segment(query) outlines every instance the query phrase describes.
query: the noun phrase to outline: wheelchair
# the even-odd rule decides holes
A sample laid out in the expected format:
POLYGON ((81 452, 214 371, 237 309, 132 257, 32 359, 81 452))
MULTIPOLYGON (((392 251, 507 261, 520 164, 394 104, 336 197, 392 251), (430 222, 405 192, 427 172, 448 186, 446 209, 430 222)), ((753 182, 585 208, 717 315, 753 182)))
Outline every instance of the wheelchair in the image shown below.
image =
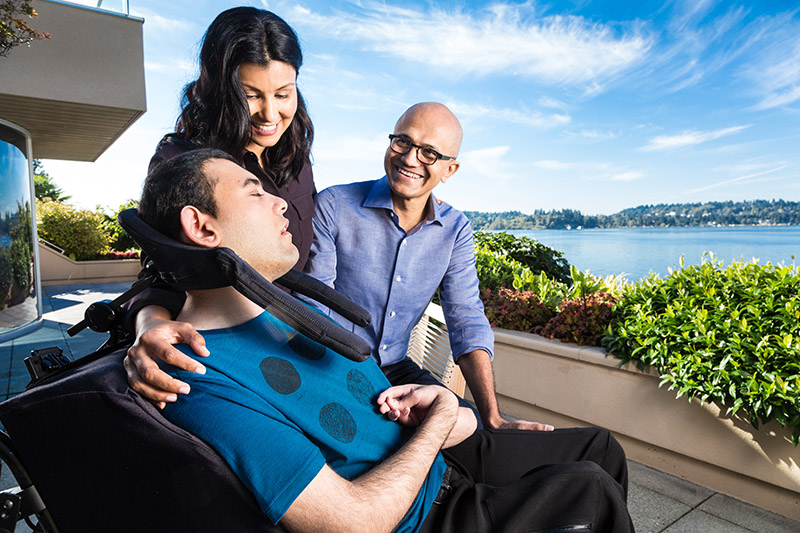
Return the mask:
MULTIPOLYGON (((18 521, 25 521, 35 533, 104 532, 110 533, 236 531, 261 532, 285 531, 282 527, 271 524, 250 492, 215 451, 202 440, 168 421, 158 409, 129 388, 122 361, 132 340, 120 332, 120 303, 151 283, 152 277, 136 283, 132 289, 112 302, 100 302, 88 307, 85 320, 69 329, 71 334, 84 327, 111 333, 109 340, 96 352, 69 363, 56 349, 36 350, 26 362, 33 379, 25 392, 0 404, 0 420, 5 431, 0 434, 0 459, 7 464, 19 487, 0 493, 0 533, 13 532, 18 521)), ((183 290, 231 285, 303 334, 356 361, 369 358, 369 348, 364 341, 297 300, 286 291, 273 286, 228 249, 203 250, 177 243, 145 226, 133 208, 120 214, 120 222, 159 269, 153 274, 183 290)), ((293 271, 277 281, 286 289, 314 298, 361 325, 368 323, 368 313, 322 284, 293 271)))

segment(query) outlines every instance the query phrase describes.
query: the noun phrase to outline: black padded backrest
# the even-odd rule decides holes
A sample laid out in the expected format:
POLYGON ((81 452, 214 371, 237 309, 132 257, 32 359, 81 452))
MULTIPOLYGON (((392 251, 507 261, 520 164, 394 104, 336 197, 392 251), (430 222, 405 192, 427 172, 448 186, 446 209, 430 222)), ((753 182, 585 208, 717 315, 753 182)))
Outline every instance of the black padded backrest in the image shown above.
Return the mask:
POLYGON ((126 353, 123 349, 68 371, 52 382, 38 386, 0 404, 0 418, 21 461, 25 466, 61 532, 158 532, 285 531, 273 525, 260 510, 254 497, 242 484, 220 456, 203 441, 166 420, 156 408, 129 389, 121 361, 126 353))

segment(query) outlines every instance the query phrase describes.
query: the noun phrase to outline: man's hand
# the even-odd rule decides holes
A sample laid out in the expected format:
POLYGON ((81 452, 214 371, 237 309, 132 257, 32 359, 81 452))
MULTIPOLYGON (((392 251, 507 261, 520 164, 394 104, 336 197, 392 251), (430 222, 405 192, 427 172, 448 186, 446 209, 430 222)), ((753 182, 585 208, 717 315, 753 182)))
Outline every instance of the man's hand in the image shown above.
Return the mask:
POLYGON ((186 343, 201 357, 209 355, 204 339, 191 324, 184 322, 175 322, 163 317, 167 311, 157 307, 146 307, 140 311, 137 317, 137 339, 128 352, 123 362, 131 388, 160 408, 164 407, 167 402, 177 401, 177 394, 188 394, 189 385, 168 375, 160 369, 154 360, 158 358, 178 368, 201 374, 205 373, 205 367, 190 357, 173 347, 173 344, 186 343))
POLYGON ((503 419, 501 423, 490 429, 515 429, 520 430, 543 431, 552 431, 555 429, 552 425, 535 422, 532 422, 524 420, 516 420, 510 421, 503 419))

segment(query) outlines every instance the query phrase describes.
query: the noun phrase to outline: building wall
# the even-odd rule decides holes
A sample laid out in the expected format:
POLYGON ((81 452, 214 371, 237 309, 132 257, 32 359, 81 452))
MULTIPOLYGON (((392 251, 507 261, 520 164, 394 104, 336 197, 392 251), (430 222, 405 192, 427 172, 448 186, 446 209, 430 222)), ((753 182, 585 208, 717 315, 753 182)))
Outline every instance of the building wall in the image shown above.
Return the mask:
POLYGON ((142 19, 43 0, 36 0, 33 5, 39 15, 28 23, 37 30, 49 33, 52 38, 33 42, 30 47, 16 46, 0 63, 0 93, 108 107, 146 109, 144 80, 142 19), (136 73, 139 83, 130 83, 136 73))
POLYGON ((30 46, 17 46, 5 57, 0 59, 0 117, 28 130, 33 138, 33 154, 34 158, 95 161, 146 109, 142 27, 143 20, 135 17, 62 3, 38 0, 33 4, 39 15, 29 22, 33 28, 51 34, 50 39, 34 41, 30 46))

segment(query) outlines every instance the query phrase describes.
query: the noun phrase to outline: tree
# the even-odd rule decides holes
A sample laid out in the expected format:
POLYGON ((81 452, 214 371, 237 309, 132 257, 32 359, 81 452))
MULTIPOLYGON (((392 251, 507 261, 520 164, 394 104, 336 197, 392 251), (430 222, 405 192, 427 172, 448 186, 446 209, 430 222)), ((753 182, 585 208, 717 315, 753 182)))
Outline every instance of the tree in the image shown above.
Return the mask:
POLYGON ((44 169, 40 160, 34 159, 33 163, 34 173, 34 187, 35 197, 39 200, 43 200, 49 198, 57 202, 64 202, 70 199, 71 195, 64 195, 63 190, 56 185, 52 178, 44 169))
POLYGON ((23 44, 29 45, 33 40, 50 39, 50 33, 37 31, 29 26, 26 17, 31 19, 39 15, 31 6, 32 0, 0 0, 0 57, 6 57, 13 47, 23 44))

